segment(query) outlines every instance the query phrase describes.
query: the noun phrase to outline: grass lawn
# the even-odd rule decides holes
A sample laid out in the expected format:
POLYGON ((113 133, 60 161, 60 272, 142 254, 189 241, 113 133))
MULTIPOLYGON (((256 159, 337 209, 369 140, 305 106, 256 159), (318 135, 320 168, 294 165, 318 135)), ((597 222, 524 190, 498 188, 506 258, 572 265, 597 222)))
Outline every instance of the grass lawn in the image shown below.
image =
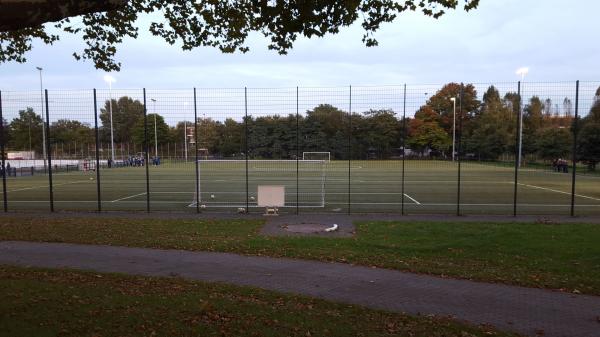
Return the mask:
POLYGON ((259 220, 175 220, 109 218, 30 218, 9 216, 0 218, 0 240, 17 240, 97 244, 155 248, 231 252, 245 254, 333 261, 483 281, 554 289, 600 295, 600 225, 588 224, 555 224, 415 222, 363 222, 357 224, 357 235, 351 238, 293 237, 265 237, 258 234, 263 222, 259 220))
POLYGON ((474 327, 443 318, 415 317, 303 297, 288 295, 246 287, 238 287, 166 278, 150 278, 61 270, 30 269, 0 266, 0 336, 238 336, 483 336, 514 336, 506 333, 496 332, 486 327, 474 327))

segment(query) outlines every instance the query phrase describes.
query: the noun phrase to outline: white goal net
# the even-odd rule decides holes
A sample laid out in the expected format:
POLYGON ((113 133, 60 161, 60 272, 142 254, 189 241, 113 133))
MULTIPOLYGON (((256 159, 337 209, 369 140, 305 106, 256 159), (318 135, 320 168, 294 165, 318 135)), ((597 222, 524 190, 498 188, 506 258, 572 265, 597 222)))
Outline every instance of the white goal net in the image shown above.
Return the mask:
POLYGON ((330 162, 330 152, 303 152, 302 159, 305 160, 319 160, 323 161, 330 162))
POLYGON ((195 197, 189 207, 196 207, 197 202, 202 209, 231 207, 236 208, 246 207, 247 197, 249 207, 257 207, 258 198, 257 191, 259 185, 270 185, 285 186, 285 207, 318 208, 325 207, 326 160, 198 160, 198 182, 199 198, 195 197))

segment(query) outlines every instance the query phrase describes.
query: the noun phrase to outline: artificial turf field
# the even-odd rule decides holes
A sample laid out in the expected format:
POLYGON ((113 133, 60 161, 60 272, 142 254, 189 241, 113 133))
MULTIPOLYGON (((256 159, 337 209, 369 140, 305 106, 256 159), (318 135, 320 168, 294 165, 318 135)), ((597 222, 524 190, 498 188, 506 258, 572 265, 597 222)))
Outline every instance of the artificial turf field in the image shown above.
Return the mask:
MULTIPOLYGON (((280 212, 295 212, 297 199, 300 212, 347 212, 349 199, 351 211, 359 213, 367 212, 400 213, 404 202, 404 211, 409 214, 456 214, 458 164, 447 161, 421 160, 406 160, 403 172, 402 161, 351 161, 334 161, 328 162, 300 161, 297 168, 295 161, 262 161, 249 161, 248 168, 248 184, 250 212, 261 212, 255 201, 258 185, 284 185, 286 189, 286 205, 280 212), (401 186, 404 171, 404 192, 401 186)), ((463 214, 513 214, 514 167, 463 161, 461 168, 460 208, 463 214)), ((571 197, 571 174, 560 173, 539 169, 520 169, 518 183, 518 213, 540 215, 569 214, 571 197)), ((233 212, 246 205, 246 165, 244 161, 200 161, 200 205, 203 211, 233 212)), ((150 208, 159 211, 196 212, 196 164, 192 162, 168 162, 162 165, 149 167, 150 208)), ((100 190, 103 210, 146 210, 146 167, 121 167, 100 169, 100 190)), ((74 171, 66 173, 54 173, 53 180, 55 210, 97 210, 97 184, 95 172, 74 171)), ((48 176, 44 175, 7 178, 8 210, 49 210, 48 176)), ((576 215, 600 215, 600 177, 592 175, 577 175, 575 210, 576 215)))

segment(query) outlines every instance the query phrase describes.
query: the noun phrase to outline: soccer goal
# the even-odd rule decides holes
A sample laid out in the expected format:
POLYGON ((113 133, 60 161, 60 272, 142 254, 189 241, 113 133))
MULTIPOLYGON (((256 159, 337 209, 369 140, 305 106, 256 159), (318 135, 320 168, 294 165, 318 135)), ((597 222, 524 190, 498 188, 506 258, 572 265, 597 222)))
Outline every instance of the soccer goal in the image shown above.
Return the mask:
POLYGON ((303 152, 303 156, 302 159, 305 160, 322 160, 320 161, 330 162, 330 152, 303 152))
POLYGON ((198 182, 199 198, 195 197, 188 207, 194 207, 198 204, 202 209, 219 208, 245 208, 247 199, 249 207, 258 207, 258 186, 265 185, 276 185, 285 187, 285 207, 318 208, 325 208, 326 160, 198 160, 198 182))

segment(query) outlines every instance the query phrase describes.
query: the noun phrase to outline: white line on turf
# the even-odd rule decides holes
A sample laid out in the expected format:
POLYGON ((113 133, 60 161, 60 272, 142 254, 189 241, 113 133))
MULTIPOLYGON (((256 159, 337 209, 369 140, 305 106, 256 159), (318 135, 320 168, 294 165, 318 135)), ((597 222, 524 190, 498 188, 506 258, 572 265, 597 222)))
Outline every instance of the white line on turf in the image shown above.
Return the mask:
POLYGON ((422 204, 415 199, 408 195, 409 194, 404 193, 404 197, 405 196, 418 205, 420 205, 422 204))
MULTIPOLYGON (((518 183, 518 185, 543 190, 554 192, 562 194, 571 195, 571 193, 553 189, 542 187, 540 186, 518 183)), ((579 194, 575 194, 575 196, 592 200, 599 201, 600 201, 600 199, 584 195, 579 194)))
MULTIPOLYGON (((403 193, 399 192, 352 192, 352 195, 400 195, 403 193)), ((232 194, 247 194, 243 191, 231 191, 227 192, 221 191, 203 191, 202 194, 213 194, 217 195, 232 194)), ((151 194, 170 194, 174 193, 183 194, 191 194, 196 192, 151 192, 151 194)), ((314 191, 312 192, 300 192, 297 194, 304 195, 320 195, 323 193, 320 191, 314 191)), ((347 195, 349 192, 328 192, 327 195, 347 195)), ((286 195, 296 195, 296 192, 292 191, 293 192, 287 192, 286 195)), ((256 194, 251 192, 250 192, 251 197, 256 194)))
MULTIPOLYGON (((405 184, 422 183, 429 184, 434 183, 457 184, 457 180, 408 180, 409 179, 405 180, 405 184)), ((491 181, 469 180, 461 180, 461 183, 487 184, 500 184, 513 183, 510 181, 491 181)), ((359 180, 358 183, 382 183, 386 184, 393 183, 402 183, 402 180, 359 180)), ((346 179, 341 181, 347 181, 346 179)))
POLYGON ((138 194, 128 196, 121 198, 110 201, 112 203, 129 199, 139 196, 147 194, 145 193, 147 192, 143 192, 138 194))
MULTIPOLYGON (((523 204, 519 203, 517 207, 570 207, 570 204, 523 204)), ((513 206, 513 203, 503 203, 505 204, 500 203, 496 204, 492 203, 461 203, 461 206, 489 206, 493 207, 500 206, 513 206)), ((456 206, 456 203, 429 203, 427 204, 421 204, 424 206, 456 206)), ((575 207, 600 207, 600 205, 596 204, 592 204, 580 205, 576 204, 575 207)))
MULTIPOLYGON (((504 206, 508 207, 513 205, 512 203, 508 204, 508 203, 503 204, 499 203, 498 204, 490 203, 461 203, 461 206, 478 206, 476 207, 486 206, 493 207, 504 206)), ((570 207, 570 204, 518 204, 519 207, 570 207)), ((388 203, 366 202, 362 203, 352 202, 352 205, 402 205, 398 202, 392 203, 388 203)), ((420 206, 424 207, 431 206, 456 206, 456 203, 422 203, 419 205, 414 204, 416 206, 420 206)), ((587 204, 583 205, 579 204, 576 204, 575 207, 600 207, 600 204, 587 204)), ((347 202, 338 203, 332 202, 328 202, 327 205, 347 205, 347 202)), ((409 206, 414 205, 412 204, 406 204, 409 206)))

